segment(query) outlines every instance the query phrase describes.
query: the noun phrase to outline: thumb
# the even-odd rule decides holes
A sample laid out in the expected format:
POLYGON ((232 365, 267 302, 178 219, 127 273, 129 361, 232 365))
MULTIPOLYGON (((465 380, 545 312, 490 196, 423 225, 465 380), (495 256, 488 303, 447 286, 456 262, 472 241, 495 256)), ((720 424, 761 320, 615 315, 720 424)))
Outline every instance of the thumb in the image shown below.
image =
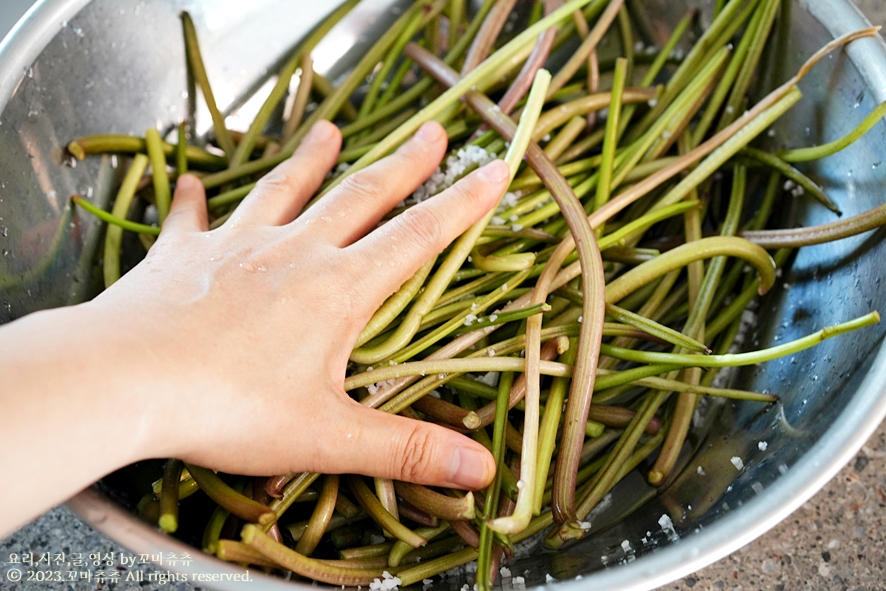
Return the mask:
POLYGON ((334 458, 327 458, 337 465, 339 473, 355 473, 434 486, 476 490, 487 486, 495 474, 495 465, 492 456, 483 446, 463 435, 440 426, 385 413, 355 403, 347 419, 338 421, 349 431, 342 439, 347 449, 338 448, 334 458))

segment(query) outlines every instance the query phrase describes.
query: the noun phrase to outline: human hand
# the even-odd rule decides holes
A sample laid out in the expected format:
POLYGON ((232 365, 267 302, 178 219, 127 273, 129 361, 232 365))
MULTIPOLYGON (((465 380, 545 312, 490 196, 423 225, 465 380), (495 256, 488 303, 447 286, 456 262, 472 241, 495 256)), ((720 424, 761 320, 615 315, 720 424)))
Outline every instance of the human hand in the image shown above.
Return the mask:
POLYGON ((198 180, 189 174, 179 179, 173 203, 159 239, 141 263, 88 305, 129 338, 114 354, 130 372, 130 387, 142 388, 152 402, 146 416, 145 456, 174 457, 228 472, 263 475, 302 471, 362 474, 442 486, 476 489, 488 484, 495 472, 492 457, 481 445, 451 430, 366 408, 345 395, 343 384, 348 357, 360 332, 379 305, 428 260, 492 207, 507 187, 508 168, 498 160, 469 175, 449 189, 374 230, 382 216, 411 193, 432 173, 446 152, 446 134, 438 123, 427 123, 394 154, 353 175, 296 218, 336 161, 342 138, 336 126, 322 121, 312 130, 294 156, 265 177, 222 226, 209 232, 204 192, 198 180))

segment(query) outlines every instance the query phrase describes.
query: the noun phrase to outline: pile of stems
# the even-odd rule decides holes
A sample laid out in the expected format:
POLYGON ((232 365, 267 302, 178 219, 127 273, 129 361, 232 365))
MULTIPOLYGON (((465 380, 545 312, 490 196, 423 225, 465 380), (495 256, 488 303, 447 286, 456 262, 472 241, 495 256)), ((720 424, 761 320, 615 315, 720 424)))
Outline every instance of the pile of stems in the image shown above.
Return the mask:
MULTIPOLYGON (((107 152, 134 156, 110 213, 77 196, 73 201, 108 224, 103 260, 106 287, 119 278, 123 232, 136 232, 147 250, 160 229, 139 218, 164 220, 176 176, 195 170, 206 187, 214 227, 223 222, 268 170, 291 155, 314 123, 324 118, 339 124, 346 142, 337 167, 316 198, 392 151, 432 118, 446 126, 451 151, 441 171, 459 168, 456 178, 496 157, 509 163, 512 183, 499 205, 408 281, 377 310, 358 340, 344 387, 355 400, 369 407, 439 424, 468 435, 490 449, 498 470, 490 486, 473 494, 351 475, 288 474, 250 480, 171 460, 139 507, 165 531, 174 534, 189 498, 210 498, 216 507, 203 533, 203 548, 225 560, 261 566, 336 585, 364 585, 391 575, 408 585, 477 559, 477 588, 489 590, 516 543, 539 534, 552 549, 596 531, 587 516, 631 470, 641 470, 652 485, 664 486, 675 477, 697 405, 710 398, 771 405, 778 396, 712 386, 719 368, 767 362, 878 321, 877 312, 838 323, 800 339, 758 351, 729 355, 745 309, 771 287, 792 249, 866 232, 886 222, 884 207, 813 228, 771 229, 776 201, 798 195, 781 187, 799 187, 821 207, 841 211, 795 164, 828 156, 851 145, 886 114, 883 104, 848 135, 821 146, 776 150, 752 143, 802 98, 796 84, 822 56, 876 30, 863 30, 836 40, 810 59, 798 74, 758 101, 749 98, 767 45, 782 17, 779 0, 731 0, 720 3, 711 27, 700 32, 695 13, 686 14, 660 48, 633 49, 649 28, 636 3, 617 0, 536 1, 527 28, 511 36, 503 32, 514 1, 487 0, 472 17, 464 0, 421 0, 408 7, 336 86, 313 68, 312 50, 358 3, 349 0, 332 12, 288 56, 255 119, 246 131, 229 130, 205 70, 195 22, 182 13, 187 63, 213 118, 210 138, 191 138, 183 122, 167 143, 155 128, 138 137, 99 135, 72 140, 68 150, 76 158, 107 152), (602 60, 601 40, 612 35, 622 55, 602 60), (680 59, 673 55, 694 27, 699 41, 680 59), (575 47, 561 62, 549 59, 555 51, 575 47), (753 197, 757 186, 766 186, 762 201, 753 197)), ((418 192, 393 213, 417 205, 418 192)))

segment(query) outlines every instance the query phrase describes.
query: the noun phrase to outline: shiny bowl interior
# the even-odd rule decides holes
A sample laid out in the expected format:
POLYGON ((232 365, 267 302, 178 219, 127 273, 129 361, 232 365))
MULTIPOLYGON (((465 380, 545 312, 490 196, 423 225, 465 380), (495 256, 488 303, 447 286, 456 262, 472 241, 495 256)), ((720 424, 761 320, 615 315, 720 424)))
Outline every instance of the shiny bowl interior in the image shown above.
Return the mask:
MULTIPOLYGON (((0 323, 33 311, 83 301, 98 289, 92 263, 102 227, 87 215, 65 208, 69 194, 80 193, 107 205, 124 169, 114 157, 94 157, 74 165, 63 148, 70 139, 90 133, 116 132, 139 134, 150 125, 170 129, 187 110, 186 77, 178 14, 184 8, 194 16, 220 107, 235 116, 250 109, 247 99, 261 89, 286 51, 335 4, 259 0, 255 2, 172 0, 42 0, 0 48, 0 296, 0 323)), ((859 449, 886 414, 883 326, 828 341, 812 350, 734 374, 736 387, 779 393, 783 403, 765 408, 749 404, 707 404, 699 415, 709 425, 683 450, 681 475, 657 494, 636 473, 620 485, 593 518, 596 533, 556 554, 531 549, 510 568, 525 573, 526 586, 545 584, 546 573, 568 587, 604 589, 650 589, 687 574, 730 553, 766 531, 813 495, 859 449), (737 471, 732 458, 740 457, 745 467, 737 471)), ((799 252, 751 319, 747 342, 757 348, 779 343, 874 310, 886 310, 886 290, 880 290, 885 230, 799 252)), ((815 145, 845 134, 886 97, 886 44, 878 38, 859 41, 820 63, 801 85, 805 98, 779 122, 766 141, 779 147, 815 145)), ((886 126, 881 124, 845 152, 803 167, 849 216, 882 204, 886 126)), ((767 66, 767 78, 780 81, 790 76, 809 55, 834 37, 868 25, 848 0, 799 0, 789 4, 789 24, 767 66)), ((130 511, 94 488, 73 499, 69 505, 87 522, 135 552, 186 551, 186 547, 135 520, 130 511)), ((345 70, 390 19, 392 0, 366 0, 313 55, 318 69, 334 77, 345 70)), ((645 0, 650 16, 647 42, 661 44, 671 25, 691 7, 698 7, 707 19, 710 3, 698 0, 645 0)), ((784 214, 785 225, 809 225, 833 220, 831 213, 800 198, 784 214)), ((237 568, 198 554, 183 573, 239 572, 237 568)), ((266 589, 291 588, 291 583, 252 574, 266 589)), ((457 588, 470 580, 453 577, 433 585, 457 588)), ((210 118, 198 112, 198 131, 206 131, 210 118)))

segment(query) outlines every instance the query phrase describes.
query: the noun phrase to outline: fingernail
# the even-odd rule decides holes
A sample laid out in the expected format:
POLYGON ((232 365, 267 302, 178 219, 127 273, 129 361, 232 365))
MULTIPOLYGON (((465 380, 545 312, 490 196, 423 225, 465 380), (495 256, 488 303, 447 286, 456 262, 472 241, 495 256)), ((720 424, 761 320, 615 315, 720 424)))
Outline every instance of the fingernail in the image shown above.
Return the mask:
POLYGON ((452 484, 458 487, 471 490, 478 490, 487 484, 489 480, 487 454, 468 448, 461 447, 453 454, 450 467, 449 479, 452 484))
POLYGON ((509 168, 503 160, 497 159, 482 167, 479 171, 480 177, 489 182, 495 183, 499 183, 510 177, 510 172, 509 168))
POLYGON ((415 135, 416 138, 424 142, 434 142, 438 140, 441 134, 441 129, 440 125, 434 122, 425 122, 418 130, 415 135))
POLYGON ((176 189, 184 191, 185 190, 193 190, 197 188, 201 183, 198 177, 192 174, 187 173, 177 178, 176 184, 176 189))
POLYGON ((334 132, 334 127, 331 123, 324 121, 319 121, 313 125, 309 134, 311 140, 316 141, 325 141, 331 138, 334 132))

